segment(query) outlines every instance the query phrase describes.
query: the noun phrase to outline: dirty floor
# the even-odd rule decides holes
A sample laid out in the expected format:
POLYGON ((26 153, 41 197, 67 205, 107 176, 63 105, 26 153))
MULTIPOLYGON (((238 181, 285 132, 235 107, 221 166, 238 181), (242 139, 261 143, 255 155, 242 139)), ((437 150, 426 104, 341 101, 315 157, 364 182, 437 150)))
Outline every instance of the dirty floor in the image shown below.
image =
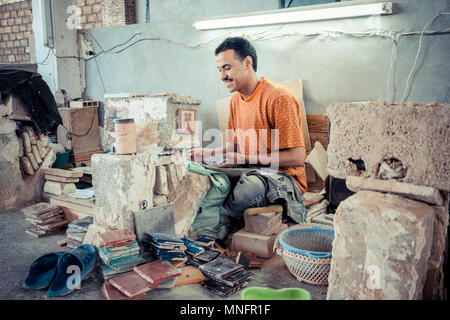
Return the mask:
MULTIPOLYGON (((56 242, 66 237, 63 233, 37 239, 25 233, 27 223, 19 208, 0 212, 0 254, 1 258, 0 287, 0 300, 53 300, 57 299, 72 300, 105 300, 100 290, 103 281, 97 273, 93 271, 87 278, 82 281, 80 289, 65 297, 55 298, 47 297, 47 290, 28 290, 21 287, 29 266, 35 258, 52 251, 71 251, 66 247, 59 247, 56 242)), ((277 289, 289 287, 298 287, 308 290, 311 294, 313 300, 325 300, 327 290, 326 286, 311 285, 297 281, 295 277, 289 272, 280 256, 276 255, 270 259, 263 259, 263 267, 259 269, 250 269, 253 273, 253 277, 249 282, 248 287, 259 286, 277 289)), ((199 284, 189 284, 169 289, 155 289, 147 293, 146 300, 223 300, 224 298, 218 296, 210 292, 199 284)), ((239 301, 241 290, 225 299, 239 301)))

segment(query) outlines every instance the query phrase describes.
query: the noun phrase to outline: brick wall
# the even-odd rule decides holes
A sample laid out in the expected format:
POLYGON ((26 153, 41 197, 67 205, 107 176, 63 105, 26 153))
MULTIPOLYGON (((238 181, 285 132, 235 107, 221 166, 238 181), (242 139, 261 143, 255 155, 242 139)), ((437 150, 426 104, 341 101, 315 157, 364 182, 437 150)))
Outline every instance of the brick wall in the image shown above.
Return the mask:
POLYGON ((80 19, 81 29, 87 29, 100 28, 103 26, 102 21, 102 0, 77 0, 76 5, 81 8, 82 12, 80 19))
POLYGON ((28 39, 32 30, 32 7, 31 0, 26 0, 24 1, 2 1, 2 5, 0 5, 0 64, 24 64, 30 62, 29 45, 29 41, 28 39))
POLYGON ((82 12, 80 19, 81 29, 87 29, 100 28, 103 26, 132 24, 136 23, 135 11, 136 9, 135 0, 77 0, 76 5, 81 8, 82 12))
POLYGON ((103 3, 103 26, 135 24, 136 23, 135 12, 136 9, 135 0, 104 0, 103 3))

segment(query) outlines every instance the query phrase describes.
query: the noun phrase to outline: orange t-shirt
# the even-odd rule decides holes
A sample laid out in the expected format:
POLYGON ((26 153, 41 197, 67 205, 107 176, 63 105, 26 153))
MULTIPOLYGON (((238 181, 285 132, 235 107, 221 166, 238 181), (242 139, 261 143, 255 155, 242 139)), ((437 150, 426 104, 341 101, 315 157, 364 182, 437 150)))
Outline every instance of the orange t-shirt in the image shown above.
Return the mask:
MULTIPOLYGON (((239 145, 239 152, 246 155, 257 155, 260 149, 265 153, 270 153, 272 148, 280 150, 282 149, 305 146, 298 103, 287 88, 262 77, 260 82, 250 98, 246 100, 237 92, 231 97, 230 110, 227 129, 232 131, 227 133, 227 142, 239 145), (277 139, 273 139, 278 134, 278 149, 276 143, 277 139)), ((295 180, 302 194, 307 191, 307 184, 305 166, 299 167, 291 167, 279 168, 279 170, 291 175, 295 180)))

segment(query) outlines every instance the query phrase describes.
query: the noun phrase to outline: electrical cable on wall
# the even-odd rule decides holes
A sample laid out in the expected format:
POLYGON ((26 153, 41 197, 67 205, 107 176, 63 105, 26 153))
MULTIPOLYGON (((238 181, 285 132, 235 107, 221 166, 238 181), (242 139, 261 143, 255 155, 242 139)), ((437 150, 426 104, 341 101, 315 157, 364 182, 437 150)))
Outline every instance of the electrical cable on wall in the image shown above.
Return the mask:
MULTIPOLYGON (((422 44, 423 36, 426 30, 431 23, 440 16, 443 15, 450 15, 450 12, 442 12, 437 14, 425 24, 425 25, 420 36, 418 49, 414 61, 414 63, 408 76, 406 81, 404 94, 400 101, 400 103, 404 103, 409 94, 410 86, 409 82, 411 79, 415 70, 419 55, 421 50, 422 44)), ((446 29, 449 30, 449 28, 446 29)))
MULTIPOLYGON (((439 30, 431 30, 427 31, 428 25, 432 23, 436 18, 442 15, 449 15, 449 12, 442 12, 435 15, 425 26, 422 31, 406 32, 401 33, 393 31, 384 30, 380 30, 365 32, 350 32, 338 30, 326 30, 315 32, 304 33, 298 32, 293 32, 277 34, 275 33, 285 26, 284 24, 268 30, 256 33, 246 35, 251 41, 280 40, 289 37, 311 37, 334 38, 342 36, 365 37, 376 37, 389 39, 393 42, 392 45, 391 59, 387 77, 387 101, 391 102, 390 84, 396 61, 398 50, 397 46, 400 38, 405 36, 420 35, 419 46, 413 66, 406 81, 405 92, 401 100, 401 104, 407 98, 408 90, 411 85, 410 81, 415 69, 422 45, 423 36, 450 33, 450 26, 439 30)), ((52 52, 57 58, 75 58, 79 60, 91 60, 93 57, 104 89, 105 91, 105 87, 96 58, 103 54, 110 53, 118 54, 132 47, 138 43, 145 41, 164 41, 173 45, 180 46, 184 48, 197 49, 225 39, 236 33, 229 33, 195 45, 189 45, 157 36, 149 36, 138 39, 129 44, 135 37, 143 35, 142 33, 136 33, 127 40, 110 48, 105 50, 93 35, 89 32, 85 32, 95 41, 101 50, 88 59, 70 56, 57 56, 52 52), (114 49, 127 45, 127 46, 116 50, 114 49)), ((48 59, 49 53, 44 61, 48 59)))

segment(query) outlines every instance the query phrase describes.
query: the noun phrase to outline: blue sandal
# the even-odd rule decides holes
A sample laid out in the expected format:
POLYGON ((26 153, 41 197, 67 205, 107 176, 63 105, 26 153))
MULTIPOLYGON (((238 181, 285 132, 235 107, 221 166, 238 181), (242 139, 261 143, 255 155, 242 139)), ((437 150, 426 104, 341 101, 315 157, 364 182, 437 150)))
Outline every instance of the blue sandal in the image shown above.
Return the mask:
POLYGON ((80 271, 80 283, 96 265, 98 255, 95 247, 89 244, 83 244, 72 251, 61 256, 57 265, 57 273, 48 290, 48 296, 52 297, 59 296, 64 296, 70 294, 75 288, 68 288, 68 282, 72 282, 70 278, 75 276, 74 271, 69 268, 72 266, 77 266, 80 271))
POLYGON ((27 276, 23 283, 23 287, 27 289, 43 289, 49 286, 56 274, 57 266, 60 257, 67 252, 51 252, 43 255, 35 260, 34 261, 29 268, 27 276))

